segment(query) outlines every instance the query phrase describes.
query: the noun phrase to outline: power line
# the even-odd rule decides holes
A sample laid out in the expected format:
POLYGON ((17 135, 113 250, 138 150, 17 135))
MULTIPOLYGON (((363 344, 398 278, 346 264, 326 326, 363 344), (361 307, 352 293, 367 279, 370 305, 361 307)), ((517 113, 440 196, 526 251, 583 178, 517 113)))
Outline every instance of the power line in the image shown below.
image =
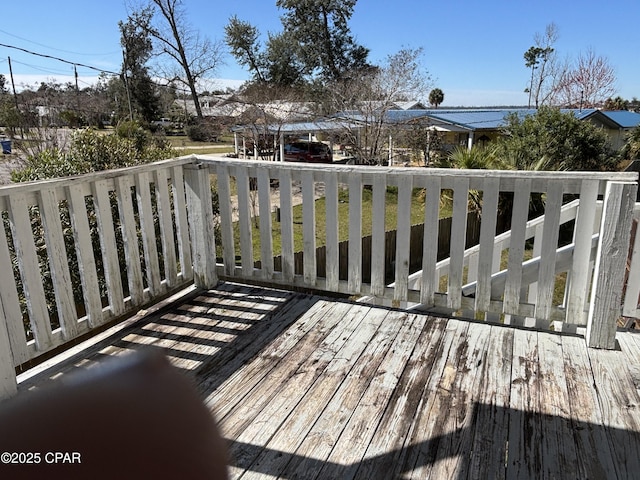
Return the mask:
MULTIPOLYGON (((112 75, 119 76, 120 73, 107 70, 96 67, 50 55, 36 52, 20 47, 0 43, 0 47, 11 48, 29 54, 44 58, 56 60, 73 66, 77 85, 78 77, 75 67, 81 67, 112 75)), ((162 84, 152 80, 152 83, 158 87, 166 88, 172 85, 172 81, 166 84, 162 84)), ((173 86, 176 90, 187 91, 186 89, 181 89, 174 85, 173 86)), ((40 68, 36 67, 22 63, 24 65, 38 69, 40 68)), ((39 69, 42 71, 53 74, 53 72, 47 72, 43 69, 39 69)))
POLYGON ((72 61, 67 60, 57 57, 45 54, 35 52, 19 47, 0 43, 0 46, 17 50, 22 52, 41 57, 55 60, 75 66, 86 68, 100 72, 115 75, 119 75, 118 73, 84 64, 72 61))
POLYGON ((45 73, 55 75, 67 75, 69 74, 67 70, 55 69, 49 68, 45 68, 35 65, 22 62, 12 59, 13 63, 28 67, 35 70, 45 73))
POLYGON ((104 53, 82 53, 65 50, 53 47, 49 45, 45 45, 19 36, 11 33, 4 30, 0 29, 0 32, 23 41, 25 41, 39 46, 66 53, 70 53, 75 55, 92 56, 102 56, 118 54, 119 51, 104 53))

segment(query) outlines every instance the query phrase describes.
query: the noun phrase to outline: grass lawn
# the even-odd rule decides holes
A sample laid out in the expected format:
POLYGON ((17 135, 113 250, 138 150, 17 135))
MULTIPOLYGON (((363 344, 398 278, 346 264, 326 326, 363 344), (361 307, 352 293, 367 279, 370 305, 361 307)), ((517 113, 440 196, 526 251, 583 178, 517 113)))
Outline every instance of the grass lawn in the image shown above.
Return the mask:
MULTIPOLYGON (((349 220, 349 195, 347 189, 340 189, 338 195, 339 241, 348 240, 349 220)), ((324 197, 315 201, 316 229, 316 246, 322 246, 326 244, 326 200, 324 197)), ((393 188, 387 188, 385 207, 385 230, 388 231, 397 229, 397 191, 393 188)), ((370 235, 372 231, 373 207, 373 195, 371 190, 363 188, 362 203, 362 237, 370 235)), ((293 209, 293 219, 294 251, 303 251, 303 205, 295 205, 293 209)), ((412 197, 411 216, 411 225, 424 223, 424 191, 420 189, 414 189, 412 197)), ((273 251, 275 256, 280 255, 281 251, 281 224, 276 221, 276 214, 272 212, 272 231, 273 251)), ((255 260, 260 259, 260 246, 259 217, 255 216, 252 225, 252 234, 255 260)), ((451 205, 444 201, 440 211, 440 217, 443 218, 451 215, 451 205)), ((235 222, 234 227, 235 248, 239 253, 239 225, 235 222)), ((231 191, 235 192, 234 184, 231 191)))
POLYGON ((219 146, 214 146, 192 147, 174 147, 183 155, 189 155, 194 154, 198 155, 215 154, 223 155, 234 152, 234 147, 226 145, 221 145, 219 146))
POLYGON ((188 136, 184 135, 169 135, 165 137, 168 142, 183 155, 198 154, 225 154, 234 152, 234 144, 226 141, 210 143, 190 140, 188 136))

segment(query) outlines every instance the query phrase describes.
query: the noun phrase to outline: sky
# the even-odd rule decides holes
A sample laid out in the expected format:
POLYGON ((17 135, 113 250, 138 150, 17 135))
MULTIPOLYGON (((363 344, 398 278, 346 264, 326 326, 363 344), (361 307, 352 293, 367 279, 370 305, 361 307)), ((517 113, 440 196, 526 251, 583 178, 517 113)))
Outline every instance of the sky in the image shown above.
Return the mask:
MULTIPOLYGON (((552 22, 558 27, 559 38, 554 47, 560 58, 574 59, 589 49, 606 58, 615 71, 617 94, 626 99, 640 96, 640 2, 636 0, 611 0, 607 2, 591 0, 542 0, 535 2, 516 0, 449 0, 441 3, 424 0, 358 0, 349 24, 356 41, 370 50, 369 60, 376 64, 403 48, 423 49, 421 62, 433 81, 432 85, 443 90, 445 96, 443 106, 463 106, 468 107, 526 105, 528 97, 524 92, 531 74, 524 64, 523 53, 534 44, 534 36, 552 22)), ((119 21, 126 21, 135 0, 23 0, 3 2, 0 26, 0 71, 10 83, 9 58, 16 88, 39 85, 41 81, 74 82, 74 67, 70 64, 25 52, 14 47, 117 73, 121 63, 119 21)), ((280 19, 282 13, 271 0, 183 0, 187 20, 192 28, 214 41, 223 41, 224 27, 233 15, 256 26, 265 39, 268 32, 276 33, 282 30, 280 19)), ((250 77, 227 53, 224 64, 215 74, 217 87, 237 86, 250 77)), ((79 88, 95 82, 96 70, 77 66, 79 88)))

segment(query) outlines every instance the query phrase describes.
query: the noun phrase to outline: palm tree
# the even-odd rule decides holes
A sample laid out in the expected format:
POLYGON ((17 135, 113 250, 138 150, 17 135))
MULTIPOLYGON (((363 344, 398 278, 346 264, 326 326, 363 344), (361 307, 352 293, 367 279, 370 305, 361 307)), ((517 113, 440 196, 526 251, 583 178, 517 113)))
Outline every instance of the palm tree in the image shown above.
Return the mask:
MULTIPOLYGON (((440 166, 459 169, 500 169, 501 167, 495 153, 496 153, 494 148, 475 145, 470 149, 461 145, 454 148, 440 166)), ((480 216, 482 210, 482 193, 477 190, 470 190, 468 208, 480 216)), ((452 202, 452 197, 447 199, 452 202)))
POLYGON ((442 103, 444 99, 444 95, 443 91, 439 88, 435 88, 430 92, 429 97, 429 102, 436 108, 442 103))
MULTIPOLYGON (((530 170, 541 171, 548 170, 550 165, 549 158, 544 156, 536 162, 528 163, 515 151, 501 151, 494 146, 483 146, 475 145, 470 149, 460 146, 451 151, 445 163, 440 166, 462 169, 520 170, 530 170)), ((502 219, 500 230, 509 229, 513 207, 513 192, 501 192, 499 197, 498 214, 502 219)), ((544 195, 533 192, 530 197, 529 219, 544 213, 544 195)), ((469 209, 481 215, 483 199, 483 192, 476 190, 469 190, 469 209)))

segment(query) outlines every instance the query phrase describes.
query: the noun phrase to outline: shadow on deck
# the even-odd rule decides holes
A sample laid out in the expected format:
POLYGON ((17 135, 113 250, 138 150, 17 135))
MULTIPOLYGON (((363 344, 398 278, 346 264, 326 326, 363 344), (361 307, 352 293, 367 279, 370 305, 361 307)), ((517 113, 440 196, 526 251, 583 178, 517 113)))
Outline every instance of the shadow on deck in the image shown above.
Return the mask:
POLYGON ((208 292, 195 292, 100 339, 100 341, 22 381, 20 390, 37 388, 55 378, 92 365, 106 357, 141 348, 162 349, 175 365, 192 377, 204 401, 215 415, 229 444, 232 459, 230 469, 232 478, 455 478, 632 478, 640 469, 640 420, 637 413, 640 400, 636 387, 640 362, 640 340, 634 332, 619 332, 620 351, 588 350, 582 337, 436 317, 315 296, 226 283, 208 292))

